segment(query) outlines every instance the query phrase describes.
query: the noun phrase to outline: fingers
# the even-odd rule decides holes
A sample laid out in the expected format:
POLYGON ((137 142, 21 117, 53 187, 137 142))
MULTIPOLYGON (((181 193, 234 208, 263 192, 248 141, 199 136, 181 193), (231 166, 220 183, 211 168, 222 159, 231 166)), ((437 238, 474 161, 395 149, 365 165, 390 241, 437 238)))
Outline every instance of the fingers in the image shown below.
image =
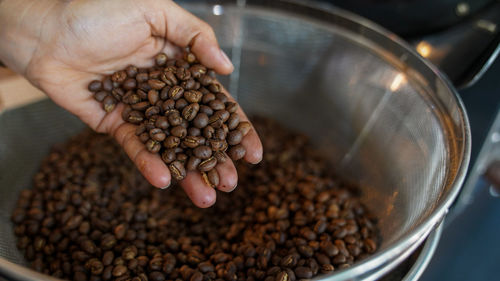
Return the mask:
POLYGON ((187 173, 186 178, 179 183, 183 188, 185 192, 194 204, 198 207, 202 208, 206 208, 211 206, 215 203, 216 199, 216 192, 213 188, 208 186, 204 181, 198 171, 191 171, 187 173))
POLYGON ((179 6, 172 1, 159 1, 158 6, 164 13, 154 13, 145 15, 147 21, 150 25, 152 29, 152 35, 164 37, 169 41, 178 46, 185 47, 190 47, 192 51, 203 64, 221 74, 228 74, 232 72, 234 68, 231 62, 225 53, 220 49, 214 32, 211 26, 179 6))
POLYGON ((234 190, 236 188, 238 180, 237 170, 236 169, 233 162, 228 158, 227 159, 224 163, 219 163, 216 167, 216 169, 219 175, 219 184, 216 189, 218 189, 225 192, 230 192, 234 190))
POLYGON ((135 125, 124 123, 122 122, 114 131, 114 136, 118 142, 124 149, 129 157, 135 164, 139 170, 150 183, 156 187, 161 188, 165 188, 169 186, 171 182, 171 177, 168 168, 164 163, 158 154, 154 154, 147 151, 143 143, 141 143, 135 134, 135 125))

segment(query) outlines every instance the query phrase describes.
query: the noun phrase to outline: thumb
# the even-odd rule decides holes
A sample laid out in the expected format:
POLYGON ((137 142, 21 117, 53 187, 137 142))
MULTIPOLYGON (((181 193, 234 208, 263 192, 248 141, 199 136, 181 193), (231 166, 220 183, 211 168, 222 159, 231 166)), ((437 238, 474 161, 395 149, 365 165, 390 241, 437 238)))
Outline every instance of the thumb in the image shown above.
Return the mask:
POLYGON ((232 72, 234 68, 231 62, 225 53, 220 49, 212 27, 202 20, 187 11, 172 1, 167 1, 161 0, 157 2, 158 10, 146 15, 146 19, 151 27, 152 35, 161 37, 174 44, 181 47, 190 47, 190 49, 197 57, 201 63, 221 74, 228 74, 232 72))

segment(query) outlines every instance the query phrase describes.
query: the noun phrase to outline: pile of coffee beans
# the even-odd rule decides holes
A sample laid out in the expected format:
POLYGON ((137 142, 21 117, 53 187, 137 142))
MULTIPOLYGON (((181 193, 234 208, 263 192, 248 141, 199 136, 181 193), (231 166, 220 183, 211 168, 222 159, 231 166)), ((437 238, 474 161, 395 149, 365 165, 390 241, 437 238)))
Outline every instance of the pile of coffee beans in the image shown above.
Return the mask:
POLYGON ((96 80, 89 83, 88 88, 93 93, 96 100, 102 103, 105 112, 112 112, 118 102, 126 104, 121 117, 127 122, 138 125, 136 134, 150 152, 160 154, 163 160, 168 166, 172 176, 177 180, 182 180, 188 170, 199 170, 208 185, 215 187, 219 182, 219 176, 215 168, 217 164, 226 161, 228 155, 234 162, 245 156, 246 150, 240 143, 251 128, 250 122, 240 122, 237 104, 229 100, 222 90, 222 86, 216 81, 215 72, 199 63, 193 53, 186 52, 183 59, 170 59, 162 52, 155 57, 155 65, 150 68, 138 68, 132 65, 103 78, 102 81, 96 80))
POLYGON ((256 118, 254 124, 262 137, 265 150, 263 162, 254 166, 238 162, 239 187, 230 194, 219 192, 215 206, 208 209, 196 208, 180 188, 156 189, 149 185, 114 141, 107 136, 86 132, 53 149, 43 162, 41 168, 34 178, 34 189, 22 191, 12 216, 18 241, 17 245, 35 270, 61 278, 77 280, 114 280, 155 281, 172 280, 209 281, 264 280, 291 281, 307 279, 347 267, 377 250, 377 230, 375 220, 360 202, 354 186, 344 184, 334 177, 326 160, 315 151, 304 136, 293 133, 266 119, 256 118))

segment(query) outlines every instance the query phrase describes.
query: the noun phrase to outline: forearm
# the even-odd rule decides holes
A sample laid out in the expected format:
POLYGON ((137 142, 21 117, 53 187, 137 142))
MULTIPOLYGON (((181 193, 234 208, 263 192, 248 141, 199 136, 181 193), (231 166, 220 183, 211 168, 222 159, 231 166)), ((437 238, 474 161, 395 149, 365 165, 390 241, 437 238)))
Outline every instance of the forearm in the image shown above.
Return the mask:
POLYGON ((53 7, 57 4, 58 0, 0 0, 0 60, 9 68, 21 74, 25 75, 26 69, 38 45, 43 27, 47 16, 53 9, 53 7))

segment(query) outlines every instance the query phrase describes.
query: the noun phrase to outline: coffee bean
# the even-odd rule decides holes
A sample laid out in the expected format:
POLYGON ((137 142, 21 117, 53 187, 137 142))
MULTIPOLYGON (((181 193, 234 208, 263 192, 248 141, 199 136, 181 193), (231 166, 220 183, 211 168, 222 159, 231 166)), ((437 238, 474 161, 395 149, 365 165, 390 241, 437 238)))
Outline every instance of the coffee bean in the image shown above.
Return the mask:
POLYGON ((160 113, 160 108, 157 106, 150 106, 150 107, 146 109, 145 114, 145 115, 147 118, 151 118, 151 117, 160 113))
POLYGON ((250 123, 245 121, 244 122, 240 122, 237 127, 237 130, 240 130, 242 132, 243 136, 246 136, 252 127, 250 123))
POLYGON ((116 72, 111 75, 111 80, 114 82, 120 83, 124 82, 127 77, 127 73, 125 71, 121 70, 116 72))
POLYGON ((225 163, 227 161, 227 157, 224 152, 219 151, 215 151, 213 154, 215 158, 216 158, 218 163, 225 163))
POLYGON ((193 78, 199 79, 202 75, 206 74, 207 70, 205 66, 198 64, 191 66, 189 69, 193 78))
POLYGON ((186 136, 183 141, 183 143, 186 147, 191 148, 195 148, 204 143, 203 138, 204 137, 196 136, 186 136))
POLYGON ((170 71, 165 71, 160 75, 160 79, 169 86, 174 86, 178 84, 178 81, 174 73, 170 71))
POLYGON ((155 56, 155 62, 157 66, 164 66, 166 63, 168 59, 167 55, 164 53, 160 53, 155 56))
POLYGON ((131 90, 136 88, 137 84, 137 83, 136 79, 132 78, 130 78, 126 79, 123 83, 123 88, 126 90, 131 90))
POLYGON ((215 168, 205 173, 202 174, 204 179, 208 186, 215 187, 219 185, 219 175, 215 168))
POLYGON ((117 102, 114 98, 110 96, 106 96, 103 101, 103 109, 108 113, 114 110, 115 107, 117 102))
POLYGON ((90 82, 88 86, 88 90, 92 92, 97 92, 101 90, 103 85, 102 86, 102 82, 98 80, 94 80, 90 82))
POLYGON ((108 96, 108 92, 104 91, 99 91, 94 94, 94 96, 95 100, 99 102, 103 102, 104 99, 108 96))
POLYGON ((195 118, 198 113, 199 109, 199 104, 197 103, 192 103, 184 108, 182 112, 182 117, 188 121, 192 121, 195 118))
POLYGON ((295 269, 295 275, 299 278, 311 278, 313 277, 313 273, 312 273, 311 269, 306 267, 300 266, 295 269))
POLYGON ((240 144, 237 145, 232 147, 228 150, 228 156, 234 161, 236 161, 243 158, 244 157, 246 153, 246 149, 240 144))
POLYGON ((161 147, 160 143, 159 142, 152 139, 151 139, 146 142, 146 147, 148 151, 152 153, 156 153, 160 151, 161 147))
POLYGON ((218 99, 214 99, 208 103, 208 105, 212 110, 216 111, 220 110, 224 110, 225 108, 225 103, 218 99))
POLYGON ((114 267, 112 271, 112 275, 115 277, 119 277, 123 275, 127 272, 127 268, 123 265, 118 265, 114 267))
POLYGON ((212 169, 217 165, 217 160, 215 157, 211 157, 207 159, 202 161, 198 166, 198 170, 199 170, 202 172, 207 172, 212 169))
POLYGON ((183 164, 179 161, 174 161, 169 165, 169 169, 173 178, 177 180, 181 180, 185 178, 186 174, 186 172, 183 164))
POLYGON ((179 146, 180 142, 181 141, 179 137, 172 136, 168 136, 163 143, 166 149, 167 148, 174 148, 178 146, 179 146))
POLYGON ((187 135, 187 129, 182 126, 176 126, 170 129, 170 131, 171 135, 183 139, 181 138, 185 138, 187 135))
MULTIPOLYGON (((195 127, 189 127, 187 131, 188 135, 191 136, 201 136, 201 130, 199 128, 195 127)), ((195 119, 196 121, 196 118, 195 119)), ((193 121, 194 123, 194 120, 193 121)))
POLYGON ((211 84, 214 80, 215 79, 210 76, 205 74, 206 75, 202 75, 199 79, 200 84, 203 86, 207 86, 211 84))
POLYGON ((221 91, 221 87, 220 84, 216 83, 213 83, 209 85, 208 88, 212 93, 218 93, 221 91))
POLYGON ((184 98, 190 103, 198 103, 200 102, 202 97, 202 93, 198 91, 190 90, 185 92, 184 93, 184 98))
POLYGON ((159 128, 160 129, 164 130, 168 129, 169 125, 167 117, 163 116, 161 116, 157 118, 155 122, 155 127, 159 128))
POLYGON ((189 105, 189 103, 183 98, 178 99, 175 103, 175 108, 180 111, 182 111, 185 107, 189 105))
POLYGON ((240 143, 242 141, 243 135, 240 130, 232 130, 227 137, 227 141, 229 145, 236 145, 240 143))
POLYGON ((202 113, 207 114, 205 115, 210 116, 212 115, 214 111, 208 106, 204 105, 200 105, 200 109, 199 112, 202 113))
POLYGON ((201 162, 201 159, 198 158, 194 156, 191 156, 188 161, 186 165, 186 169, 190 171, 192 170, 196 170, 198 166, 201 162))
POLYGON ((210 158, 212 155, 212 151, 210 147, 203 145, 195 148, 194 147, 193 153, 196 157, 204 160, 210 158))
POLYGON ((178 79, 185 81, 191 78, 191 72, 185 68, 183 67, 178 67, 175 74, 178 79))

